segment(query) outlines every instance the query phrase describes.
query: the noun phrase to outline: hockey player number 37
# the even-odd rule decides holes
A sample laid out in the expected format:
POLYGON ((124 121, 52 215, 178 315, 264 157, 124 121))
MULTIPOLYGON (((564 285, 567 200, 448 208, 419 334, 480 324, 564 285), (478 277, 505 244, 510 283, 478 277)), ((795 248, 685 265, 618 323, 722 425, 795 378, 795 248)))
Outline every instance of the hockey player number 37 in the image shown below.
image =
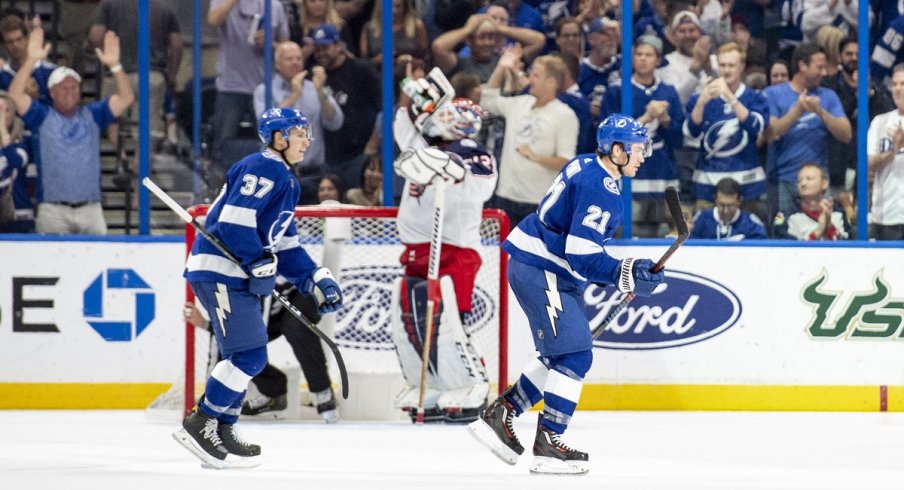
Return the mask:
POLYGON ((272 180, 262 177, 258 177, 251 174, 245 174, 243 177, 244 184, 240 191, 241 194, 250 196, 253 195, 258 198, 264 197, 272 188, 274 184, 272 180), (257 190, 257 189, 259 184, 261 189, 257 190))

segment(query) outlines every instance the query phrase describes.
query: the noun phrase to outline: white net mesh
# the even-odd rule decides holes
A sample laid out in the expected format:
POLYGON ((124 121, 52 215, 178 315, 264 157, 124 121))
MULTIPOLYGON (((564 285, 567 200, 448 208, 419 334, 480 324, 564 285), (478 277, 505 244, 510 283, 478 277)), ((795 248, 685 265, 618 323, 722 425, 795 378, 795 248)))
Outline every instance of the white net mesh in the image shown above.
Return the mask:
MULTIPOLYGON (((316 263, 329 267, 338 278, 344 293, 343 307, 334 315, 326 316, 319 326, 326 332, 331 332, 341 351, 349 372, 375 374, 396 373, 400 370, 390 333, 391 296, 393 283, 404 271, 398 260, 403 248, 399 238, 395 218, 396 208, 346 208, 301 207, 296 210, 298 232, 303 246, 316 263)), ((482 264, 475 283, 472 312, 465 316, 465 329, 478 353, 483 357, 494 392, 498 390, 497 384, 505 384, 505 354, 500 355, 500 346, 505 346, 506 328, 505 299, 507 292, 501 248, 501 235, 507 232, 507 222, 500 212, 486 211, 481 227, 481 245, 479 251, 482 264)), ((199 396, 204 385, 208 351, 206 333, 198 332, 194 351, 195 367, 195 396, 199 396)), ((177 410, 184 407, 182 403, 185 384, 178 381, 167 393, 153 403, 167 410, 177 410)), ((194 234, 189 228, 187 238, 190 242, 194 234)), ((203 217, 204 209, 192 210, 203 217)))

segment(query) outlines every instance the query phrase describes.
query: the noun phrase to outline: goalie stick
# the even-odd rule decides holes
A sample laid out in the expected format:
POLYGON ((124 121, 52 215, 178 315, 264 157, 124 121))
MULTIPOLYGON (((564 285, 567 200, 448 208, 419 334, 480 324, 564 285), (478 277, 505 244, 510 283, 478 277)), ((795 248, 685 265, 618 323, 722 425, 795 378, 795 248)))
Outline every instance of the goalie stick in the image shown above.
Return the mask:
POLYGON ((432 347, 433 321, 434 310, 438 307, 441 291, 438 273, 440 258, 442 233, 444 214, 444 206, 445 180, 441 175, 435 175, 432 180, 435 192, 433 223, 428 263, 427 286, 427 301, 425 335, 423 343, 422 363, 416 419, 416 424, 423 424, 425 411, 424 402, 426 390, 427 373, 430 360, 430 351, 432 347))
MULTIPOLYGON (((674 186, 668 186, 665 191, 665 200, 671 217, 676 224, 678 235, 676 239, 649 271, 653 272, 659 272, 664 266, 667 261, 687 239, 689 235, 688 227, 682 212, 677 190, 674 186)), ((592 339, 596 340, 604 331, 608 329, 617 316, 622 312, 635 297, 634 292, 629 292, 624 298, 606 317, 592 332, 592 339)))
MULTIPOLYGON (((240 266, 242 262, 218 239, 214 236, 182 207, 148 177, 142 179, 142 184, 146 187, 163 202, 184 221, 192 226, 230 260, 240 266)), ((348 399, 348 376, 345 364, 337 345, 323 332, 318 328, 299 310, 285 297, 274 289, 271 293, 272 297, 278 301, 304 325, 315 333, 330 349, 335 357, 341 378, 343 398, 348 399)))

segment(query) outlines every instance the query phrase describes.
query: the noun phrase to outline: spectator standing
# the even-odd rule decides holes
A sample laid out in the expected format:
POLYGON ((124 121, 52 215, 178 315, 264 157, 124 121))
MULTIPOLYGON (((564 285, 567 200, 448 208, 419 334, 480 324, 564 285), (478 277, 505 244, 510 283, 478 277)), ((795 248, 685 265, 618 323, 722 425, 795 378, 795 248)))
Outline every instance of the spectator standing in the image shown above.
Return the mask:
POLYGON ((484 108, 505 118, 506 123, 498 183, 494 204, 508 213, 513 227, 533 212, 562 167, 568 160, 574 157, 579 129, 579 122, 574 112, 565 104, 556 98, 563 89, 565 66, 560 59, 547 55, 537 58, 531 68, 529 93, 512 97, 501 97, 500 88, 505 71, 516 66, 519 60, 518 49, 505 50, 482 93, 481 101, 484 108))
POLYGON ((825 55, 819 47, 812 43, 801 43, 794 50, 791 66, 794 72, 790 82, 767 87, 765 94, 769 102, 769 122, 767 132, 768 149, 766 172, 772 195, 771 204, 781 210, 791 208, 797 187, 795 183, 800 165, 805 162, 813 162, 827 169, 828 162, 828 144, 826 139, 830 135, 844 144, 849 142, 852 135, 852 127, 835 92, 820 85, 825 73, 825 55))
POLYGON ((36 175, 36 170, 30 154, 31 141, 23 136, 24 129, 22 120, 16 115, 13 102, 6 93, 0 93, 0 233, 30 233, 34 231, 34 208, 33 193, 29 192, 29 187, 33 188, 36 175))
POLYGON ((840 240, 850 238, 851 228, 843 209, 826 196, 829 185, 828 175, 823 165, 812 163, 805 163, 800 168, 798 175, 798 197, 792 205, 776 214, 773 223, 773 234, 778 238, 805 240, 840 240))
POLYGON ((726 43, 717 50, 720 77, 709 82, 702 91, 692 96, 688 103, 684 131, 687 136, 700 141, 699 159, 693 177, 694 195, 697 200, 697 207, 711 207, 714 201, 716 184, 728 177, 740 185, 742 198, 748 210, 762 217, 767 215, 764 202, 767 190, 766 175, 759 159, 756 143, 766 126, 769 116, 768 101, 763 94, 747 87, 741 80, 745 65, 745 58, 736 43, 726 43))
POLYGON ((532 30, 500 24, 487 14, 471 15, 463 27, 449 31, 436 38, 432 44, 432 53, 435 64, 449 76, 461 71, 476 73, 484 84, 489 79, 501 55, 497 50, 499 35, 522 45, 524 60, 528 62, 542 50, 545 40, 543 34, 532 30), (464 58, 456 54, 457 47, 465 41, 470 49, 470 57, 464 58))
POLYGON ((313 46, 304 41, 316 27, 323 23, 331 23, 339 29, 341 38, 352 51, 356 51, 358 40, 352 38, 350 33, 346 26, 345 22, 336 9, 334 0, 282 0, 285 7, 290 30, 290 40, 306 48, 305 55, 306 60, 313 51, 313 46))
POLYGON ((676 13, 673 17, 668 30, 668 37, 677 49, 665 56, 665 65, 657 70, 657 76, 665 83, 675 87, 683 108, 692 94, 701 89, 707 77, 717 77, 717 71, 710 55, 713 44, 712 39, 708 36, 703 35, 697 15, 688 10, 676 13))
MULTIPOLYGON (((27 46, 29 31, 27 24, 22 18, 16 15, 8 15, 0 19, 0 35, 9 58, 0 71, 0 90, 8 90, 17 70, 21 68, 27 57, 27 46)), ((48 105, 52 104, 47 85, 47 81, 51 73, 58 66, 43 59, 34 69, 32 76, 33 83, 28 84, 26 91, 30 97, 48 105)), ((38 16, 33 18, 33 22, 41 23, 38 16)))
POLYGON ((621 56, 618 52, 618 47, 617 43, 620 38, 620 30, 618 22, 602 17, 591 21, 587 37, 590 48, 589 54, 582 59, 577 81, 581 92, 590 102, 592 115, 595 121, 600 120, 600 111, 610 85, 621 80, 621 56))
MULTIPOLYGON (((167 91, 174 94, 177 76, 182 60, 183 44, 179 24, 170 6, 162 0, 150 0, 149 5, 149 54, 150 71, 148 80, 149 114, 150 131, 153 140, 159 141, 165 136, 164 101, 167 91)), ((96 47, 101 47, 106 31, 111 31, 124 34, 120 37, 122 48, 122 65, 134 93, 138 93, 138 4, 133 0, 102 0, 95 21, 89 33, 89 42, 96 47)), ((105 78, 102 87, 102 94, 106 96, 116 92, 116 81, 112 76, 105 78)), ((140 116, 137 107, 130 114, 130 121, 137 125, 140 116)), ((111 141, 115 144, 117 136, 112 136, 111 141)), ((110 134, 116 135, 115 131, 110 134)))
MULTIPOLYGON (((406 55, 427 61, 430 55, 430 46, 424 22, 418 18, 412 0, 392 0, 393 36, 393 56, 406 55)), ((382 13, 381 0, 376 0, 374 6, 370 20, 364 25, 360 38, 360 57, 371 60, 375 69, 380 70, 383 56, 382 49, 382 13)))
MULTIPOLYGON (((311 138, 310 144, 305 154, 305 159, 293 169, 302 187, 302 200, 312 199, 316 195, 317 181, 326 162, 324 136, 324 129, 335 131, 342 127, 345 121, 345 115, 332 95, 328 94, 326 86, 327 78, 326 70, 321 66, 315 66, 310 70, 311 78, 307 79, 308 71, 304 69, 302 48, 292 40, 278 45, 275 50, 275 71, 271 83, 273 103, 277 107, 289 107, 297 109, 307 116, 311 138)), ((265 84, 259 84, 254 93, 254 114, 263 114, 265 108, 265 84)))
MULTIPOLYGON (((835 75, 824 78, 822 85, 836 92, 852 128, 856 127, 856 123, 858 103, 857 99, 858 67, 858 43, 856 38, 848 37, 841 40, 838 46, 840 60, 839 69, 835 75)), ((849 200, 854 187, 857 157, 856 142, 853 138, 849 143, 843 143, 833 138, 829 138, 828 168, 831 187, 836 198, 840 201, 849 200)), ((896 107, 891 95, 885 87, 870 79, 868 91, 869 116, 872 120, 880 114, 891 111, 896 107)))
POLYGON ((730 177, 726 177, 718 182, 715 188, 714 207, 701 209, 694 218, 690 238, 737 241, 745 239, 764 239, 768 237, 762 221, 754 214, 742 209, 741 185, 730 177))
MULTIPOLYGON (((653 154, 647 158, 632 180, 634 235, 642 237, 661 237, 667 233, 670 216, 664 202, 664 191, 669 186, 679 187, 678 170, 675 158, 675 149, 681 146, 683 139, 682 128, 685 117, 678 95, 674 87, 664 82, 656 76, 655 70, 661 60, 662 40, 649 34, 638 38, 634 45, 632 53, 633 72, 631 82, 633 86, 632 95, 632 114, 639 124, 643 124, 652 142, 653 154)), ((603 111, 604 116, 619 112, 621 107, 621 83, 612 86, 603 111)))
POLYGON ((105 32, 103 50, 95 49, 98 58, 113 74, 117 82, 117 92, 108 98, 83 106, 79 105, 81 94, 81 75, 67 67, 57 67, 47 81, 53 105, 49 106, 31 98, 24 92, 34 66, 46 57, 50 46, 44 46, 44 30, 35 26, 29 36, 26 61, 14 77, 9 94, 15 105, 17 113, 22 116, 26 128, 38 137, 37 159, 39 172, 39 201, 36 228, 39 233, 106 234, 107 229, 101 205, 100 152, 100 132, 117 117, 126 111, 135 98, 120 62, 120 45, 118 36, 112 31, 105 32))
POLYGON ((556 26, 556 36, 555 41, 558 53, 568 53, 574 56, 579 60, 583 57, 584 49, 584 39, 582 27, 579 21, 572 17, 566 17, 559 20, 556 26))
POLYGON ((261 21, 264 11, 264 1, 271 1, 271 24, 274 41, 282 42, 288 39, 288 26, 284 10, 279 0, 211 0, 207 18, 208 23, 220 30, 220 46, 217 62, 217 100, 212 118, 214 138, 212 151, 213 165, 209 186, 218 190, 224 181, 226 172, 233 161, 224 161, 223 143, 237 135, 242 121, 252 123, 257 120, 257 114, 253 114, 253 91, 264 80, 263 33, 261 21))
POLYGON ((336 130, 327 129, 324 135, 327 165, 325 171, 334 173, 340 176, 345 188, 357 187, 366 156, 364 151, 380 108, 380 84, 376 72, 370 62, 349 56, 341 43, 337 27, 331 24, 322 24, 311 33, 315 47, 314 55, 317 63, 325 69, 328 81, 325 93, 333 97, 346 116, 343 124, 336 130))
POLYGON ((871 227, 870 237, 880 240, 904 240, 904 63, 894 66, 892 74, 892 95, 896 109, 877 116, 871 122, 868 133, 867 149, 869 170, 874 174, 872 189, 871 227))

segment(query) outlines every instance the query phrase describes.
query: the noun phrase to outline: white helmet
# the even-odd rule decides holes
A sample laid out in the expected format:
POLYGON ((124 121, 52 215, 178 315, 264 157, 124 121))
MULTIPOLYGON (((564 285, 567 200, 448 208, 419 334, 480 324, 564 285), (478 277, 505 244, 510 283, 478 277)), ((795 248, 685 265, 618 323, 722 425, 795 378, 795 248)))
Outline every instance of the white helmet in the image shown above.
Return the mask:
POLYGON ((426 137, 438 137, 447 141, 454 141, 466 138, 475 138, 480 131, 484 112, 481 107, 469 99, 464 97, 454 99, 436 109, 432 115, 425 121, 421 132, 426 137))

